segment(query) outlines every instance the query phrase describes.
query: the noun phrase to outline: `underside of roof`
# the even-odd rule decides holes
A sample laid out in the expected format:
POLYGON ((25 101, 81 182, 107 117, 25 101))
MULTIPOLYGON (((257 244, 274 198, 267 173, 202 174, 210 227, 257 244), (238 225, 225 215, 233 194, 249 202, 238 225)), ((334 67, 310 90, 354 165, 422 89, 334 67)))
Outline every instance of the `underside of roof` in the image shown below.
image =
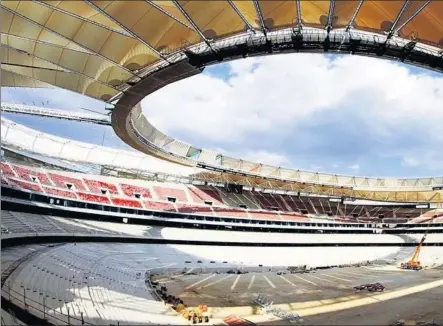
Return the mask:
POLYGON ((443 49, 443 2, 426 0, 404 1, 370 1, 366 0, 328 1, 291 0, 285 1, 246 0, 210 1, 70 1, 3 1, 1 5, 2 31, 1 40, 2 86, 23 87, 58 87, 74 91, 95 98, 108 101, 141 79, 145 70, 158 63, 169 63, 173 54, 194 44, 205 43, 210 46, 213 42, 235 34, 250 33, 267 33, 284 28, 312 27, 326 29, 350 29, 368 31, 390 36, 398 36, 443 49))

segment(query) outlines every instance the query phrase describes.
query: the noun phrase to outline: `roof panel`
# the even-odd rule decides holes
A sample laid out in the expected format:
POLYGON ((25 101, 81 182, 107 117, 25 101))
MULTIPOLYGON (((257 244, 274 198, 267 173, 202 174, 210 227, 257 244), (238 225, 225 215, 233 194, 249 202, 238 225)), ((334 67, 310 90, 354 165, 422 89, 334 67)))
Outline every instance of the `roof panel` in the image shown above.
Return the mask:
POLYGON ((86 53, 63 48, 47 44, 3 34, 1 38, 2 44, 6 44, 10 46, 50 62, 61 67, 84 74, 90 77, 111 85, 116 86, 133 77, 128 72, 97 56, 86 53))
POLYGON ((330 1, 300 1, 301 13, 303 23, 308 26, 319 27, 325 27, 328 22, 328 12, 329 14, 330 1))
POLYGON ((389 31, 392 26, 393 22, 400 12, 405 2, 404 0, 401 1, 397 0, 387 0, 385 1, 364 1, 356 18, 354 26, 360 29, 367 30, 380 33, 389 31))
POLYGON ((4 87, 19 87, 42 88, 52 88, 53 86, 49 84, 27 77, 15 74, 9 71, 2 69, 1 72, 1 86, 4 87))
POLYGON ((191 29, 183 25, 156 8, 152 6, 147 2, 143 1, 134 1, 128 2, 114 1, 106 7, 100 2, 93 2, 100 7, 108 14, 158 51, 172 51, 186 44, 195 44, 200 40, 199 36, 191 29))
POLYGON ((246 30, 246 26, 240 16, 235 11, 227 1, 222 1, 178 1, 180 5, 192 19, 206 38, 211 39, 215 39, 238 32, 246 30))
POLYGON ((47 4, 53 6, 57 8, 79 16, 102 25, 119 32, 127 34, 127 32, 117 24, 113 21, 98 11, 92 6, 88 5, 87 2, 81 1, 76 1, 66 0, 62 1, 58 0, 59 1, 41 1, 47 4))
POLYGON ((411 39, 416 39, 421 42, 437 46, 443 48, 443 1, 433 1, 426 6, 421 12, 399 31, 399 35, 404 38, 411 39))
POLYGON ((296 1, 285 1, 263 0, 258 1, 258 2, 263 18, 265 27, 271 29, 282 28, 288 26, 295 26, 297 22, 297 12, 296 1))
POLYGON ((253 1, 249 0, 233 0, 234 4, 251 26, 255 28, 259 28, 261 26, 260 25, 258 21, 257 11, 255 9, 253 1))
MULTIPOLYGON (((27 36, 30 31, 34 31, 33 37, 41 39, 43 35, 53 34, 58 36, 57 40, 61 43, 60 36, 66 39, 65 45, 70 41, 74 42, 80 46, 97 53, 107 58, 111 61, 115 63, 124 65, 133 61, 138 62, 138 68, 148 65, 156 60, 156 55, 147 46, 143 45, 135 39, 125 36, 102 27, 62 13, 50 9, 40 4, 32 2, 31 4, 35 7, 35 14, 31 14, 26 17, 35 19, 32 20, 46 27, 46 34, 41 33, 41 27, 18 17, 12 21, 13 28, 19 22, 24 24, 25 28, 20 26, 19 35, 27 36), (42 23, 43 19, 41 13, 47 13, 52 12, 46 22, 42 23), (135 55, 138 59, 132 60, 135 55)), ((21 15, 21 4, 18 9, 21 15)))
POLYGON ((118 93, 118 91, 100 83, 86 77, 76 74, 67 72, 53 71, 36 68, 29 68, 13 66, 2 66, 2 69, 25 76, 34 78, 43 82, 62 88, 66 89, 99 99, 107 100, 118 93))
POLYGON ((336 1, 335 3, 332 24, 332 28, 337 28, 346 27, 350 22, 352 18, 355 13, 360 2, 360 0, 350 0, 346 1, 336 1))
POLYGON ((20 65, 32 67, 37 67, 55 70, 65 71, 64 69, 54 64, 44 60, 26 54, 17 50, 10 48, 6 46, 2 45, 1 48, 1 61, 2 65, 5 64, 16 65, 20 65))
POLYGON ((183 23, 187 24, 187 20, 186 18, 183 14, 173 2, 174 1, 166 0, 154 0, 150 2, 152 2, 163 10, 165 11, 172 16, 183 23))

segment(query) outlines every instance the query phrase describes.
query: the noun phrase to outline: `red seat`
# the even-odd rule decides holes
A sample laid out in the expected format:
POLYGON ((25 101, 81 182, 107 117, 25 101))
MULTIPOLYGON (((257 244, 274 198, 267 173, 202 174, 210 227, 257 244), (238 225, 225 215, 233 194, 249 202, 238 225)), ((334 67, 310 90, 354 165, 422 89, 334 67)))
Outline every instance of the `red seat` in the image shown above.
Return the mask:
POLYGON ((71 191, 60 189, 45 187, 43 187, 44 191, 48 194, 61 197, 72 198, 77 198, 77 197, 73 191, 71 191))
POLYGON ((38 192, 42 193, 43 191, 40 185, 23 181, 9 178, 9 183, 18 187, 18 188, 25 189, 31 191, 38 192))
POLYGON ((69 189, 66 184, 70 184, 74 186, 76 191, 87 191, 81 179, 79 179, 62 175, 53 173, 48 173, 49 176, 54 183, 59 187, 63 189, 69 189))
POLYGON ((110 203, 108 197, 94 194, 90 194, 79 192, 77 193, 80 199, 87 201, 98 203, 104 203, 108 204, 110 203))
POLYGON ((142 206, 140 202, 135 200, 118 198, 112 198, 112 203, 115 205, 119 206, 123 206, 137 208, 142 208, 142 206))
POLYGON ((1 167, 1 173, 6 175, 15 176, 16 176, 15 172, 12 170, 8 163, 2 161, 1 163, 0 161, 1 167))
POLYGON ((249 217, 247 212, 246 210, 238 209, 232 209, 226 208, 214 207, 213 209, 217 216, 224 217, 222 216, 230 217, 234 217, 245 218, 249 217))
POLYGON ((178 204, 177 207, 179 212, 190 213, 196 214, 213 215, 211 208, 207 206, 197 206, 182 204, 178 204))
POLYGON ((11 165, 16 172, 19 177, 24 180, 29 181, 35 182, 33 178, 37 178, 41 184, 48 185, 52 185, 51 181, 45 173, 33 170, 27 168, 14 165, 11 165))
POLYGON ((121 182, 120 186, 124 194, 129 197, 135 197, 136 194, 140 194, 140 198, 152 198, 151 192, 148 188, 137 186, 126 184, 122 184, 121 182))
POLYGON ((143 203, 145 208, 150 209, 156 210, 173 211, 177 211, 172 203, 166 203, 151 201, 144 201, 143 203))
POLYGON ((94 180, 83 178, 84 181, 88 188, 89 188, 90 192, 98 194, 103 194, 101 190, 107 190, 110 194, 115 195, 119 195, 119 192, 116 186, 117 185, 111 184, 112 183, 102 181, 94 180))
POLYGON ((200 203, 204 205, 205 201, 211 202, 215 205, 219 205, 223 206, 225 205, 222 200, 218 192, 215 190, 203 188, 198 188, 194 186, 189 186, 188 189, 191 196, 191 197, 195 203, 200 203))

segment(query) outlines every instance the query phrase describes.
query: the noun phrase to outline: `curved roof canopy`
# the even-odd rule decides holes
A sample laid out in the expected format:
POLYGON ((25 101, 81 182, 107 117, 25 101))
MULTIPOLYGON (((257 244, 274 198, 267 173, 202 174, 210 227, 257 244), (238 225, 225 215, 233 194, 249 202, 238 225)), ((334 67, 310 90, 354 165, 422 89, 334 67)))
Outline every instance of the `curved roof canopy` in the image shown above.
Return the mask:
MULTIPOLYGON (((207 168, 222 167, 218 172, 238 172, 281 179, 294 178, 300 181, 297 175, 305 172, 284 170, 230 158, 183 143, 160 132, 144 118, 139 103, 148 94, 170 83, 201 72, 205 66, 225 60, 257 55, 286 52, 337 52, 385 57, 423 66, 443 72, 443 1, 435 0, 345 0, 318 1, 298 0, 155 1, 84 1, 2 1, 1 6, 2 24, 1 47, 2 51, 1 80, 2 86, 25 87, 59 87, 116 104, 112 117, 113 128, 119 137, 138 150, 182 164, 207 168)), ((361 178, 363 185, 375 188, 404 185, 400 179, 385 184, 382 180, 361 178)), ((310 181, 315 183, 342 184, 337 176, 326 175, 322 177, 317 172, 310 181)))
POLYGON ((365 0, 327 1, 291 0, 283 1, 268 0, 186 1, 90 1, 56 0, 52 1, 2 1, 1 6, 2 30, 1 40, 2 58, 2 86, 50 87, 54 86, 64 88, 96 98, 108 101, 144 77, 146 69, 155 64, 167 64, 175 61, 174 54, 185 48, 202 42, 210 46, 214 41, 245 32, 254 33, 266 33, 285 28, 312 27, 331 30, 338 29, 369 31, 390 37, 398 36, 443 49, 443 2, 436 0, 371 1, 365 0))

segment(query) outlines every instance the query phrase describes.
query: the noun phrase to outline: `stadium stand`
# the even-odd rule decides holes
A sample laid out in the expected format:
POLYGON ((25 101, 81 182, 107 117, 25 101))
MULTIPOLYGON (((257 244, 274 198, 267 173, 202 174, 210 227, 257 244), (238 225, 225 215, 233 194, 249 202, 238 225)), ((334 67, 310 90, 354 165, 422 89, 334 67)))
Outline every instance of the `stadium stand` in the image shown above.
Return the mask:
POLYGON ((222 187, 150 182, 143 182, 139 180, 119 179, 111 177, 87 175, 79 173, 52 170, 42 167, 26 166, 16 163, 12 164, 2 160, 1 165, 3 186, 15 188, 32 192, 45 194, 59 198, 74 199, 90 203, 112 205, 120 207, 176 212, 213 216, 221 216, 277 220, 306 220, 307 216, 314 217, 320 217, 338 222, 372 223, 378 220, 392 222, 396 219, 415 219, 430 209, 403 208, 398 206, 368 205, 356 205, 338 202, 331 202, 329 198, 300 196, 244 190, 241 194, 228 191, 222 187))
POLYGON ((51 216, 3 210, 1 211, 2 217, 2 234, 5 233, 9 234, 14 233, 73 233, 96 234, 118 234, 119 232, 111 230, 107 230, 104 228, 89 226, 87 221, 72 219, 66 219, 61 217, 51 216))

